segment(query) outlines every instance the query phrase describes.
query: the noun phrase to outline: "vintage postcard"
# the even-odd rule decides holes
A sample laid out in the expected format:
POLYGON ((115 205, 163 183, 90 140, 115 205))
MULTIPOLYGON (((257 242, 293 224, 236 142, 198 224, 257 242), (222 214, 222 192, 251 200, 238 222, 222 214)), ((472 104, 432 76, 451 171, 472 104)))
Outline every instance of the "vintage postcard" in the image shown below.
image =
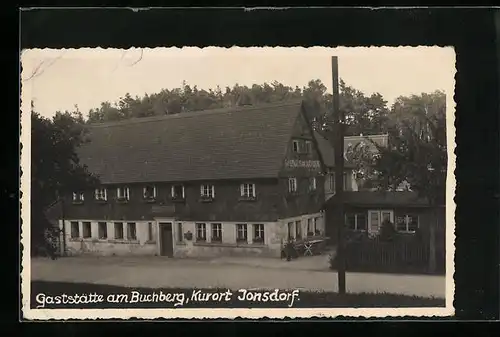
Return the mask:
POLYGON ((22 51, 21 92, 22 311, 24 320, 187 318, 191 319, 368 317, 410 316, 425 317, 453 315, 454 284, 455 150, 454 104, 455 53, 453 47, 279 48, 143 48, 139 49, 35 49, 22 51))

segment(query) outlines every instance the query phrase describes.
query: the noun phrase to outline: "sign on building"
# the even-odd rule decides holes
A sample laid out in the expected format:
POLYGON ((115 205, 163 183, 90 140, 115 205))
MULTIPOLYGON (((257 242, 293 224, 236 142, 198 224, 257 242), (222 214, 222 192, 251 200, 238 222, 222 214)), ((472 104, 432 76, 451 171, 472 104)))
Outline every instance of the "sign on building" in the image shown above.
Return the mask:
POLYGON ((316 160, 300 160, 293 159, 289 160, 285 160, 285 166, 288 168, 299 168, 316 169, 320 169, 320 161, 316 160))

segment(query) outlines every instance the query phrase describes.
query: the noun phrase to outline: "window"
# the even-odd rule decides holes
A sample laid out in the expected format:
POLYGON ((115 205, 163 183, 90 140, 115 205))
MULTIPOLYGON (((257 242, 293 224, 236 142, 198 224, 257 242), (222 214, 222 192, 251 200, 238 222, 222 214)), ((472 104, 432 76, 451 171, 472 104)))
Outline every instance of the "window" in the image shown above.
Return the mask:
POLYGON ((418 216, 414 215, 404 215, 402 216, 398 216, 396 219, 396 227, 397 231, 404 232, 414 233, 419 227, 418 220, 418 216))
POLYGON ((82 225, 83 233, 83 238, 90 238, 91 236, 91 223, 89 222, 83 222, 82 225))
POLYGON ((82 192, 74 192, 73 195, 73 202, 78 203, 82 203, 84 200, 84 193, 82 192))
POLYGON ((382 216, 382 223, 387 222, 387 221, 392 222, 392 213, 388 211, 383 211, 381 212, 382 216))
POLYGON ((247 225, 245 224, 237 224, 236 227, 237 227, 236 240, 239 243, 246 243, 248 242, 247 229, 247 225))
POLYGON ((211 241, 214 242, 222 242, 222 225, 219 223, 215 223, 211 224, 211 226, 212 231, 211 234, 211 241))
POLYGON ((206 224, 204 223, 197 223, 196 226, 196 241, 206 241, 206 224))
POLYGON ((310 177, 309 180, 309 190, 311 191, 315 191, 317 187, 316 181, 316 177, 310 177))
POLYGON ((107 223, 105 222, 99 222, 98 225, 98 235, 99 239, 107 239, 107 223))
POLYGON ((297 191, 297 179, 295 178, 288 178, 288 191, 289 193, 293 193, 297 191))
POLYGON ((79 238, 80 234, 79 233, 79 223, 74 221, 72 221, 71 224, 71 238, 79 238))
POLYGON ((107 190, 104 188, 99 188, 95 190, 95 200, 100 201, 106 201, 107 199, 107 190))
POLYGON ((310 154, 311 153, 313 152, 312 147, 312 141, 308 140, 306 140, 305 143, 305 152, 310 154))
POLYGON ((254 231, 253 242, 256 243, 264 243, 264 225, 262 224, 254 224, 253 227, 254 231))
POLYGON ((118 200, 127 201, 130 199, 130 195, 129 188, 127 187, 118 187, 117 190, 117 198, 118 200))
POLYGON ((185 197, 185 193, 184 186, 182 185, 173 185, 171 191, 171 195, 173 199, 184 199, 185 197))
POLYGON ((293 152, 298 153, 300 153, 300 141, 298 140, 293 140, 293 152))
POLYGON ((383 211, 375 210, 369 210, 368 213, 368 230, 373 233, 374 232, 378 232, 383 222, 389 220, 392 224, 393 220, 393 211, 389 210, 381 210, 383 211))
POLYGON ((366 215, 361 213, 357 214, 353 213, 351 214, 347 214, 346 217, 346 223, 349 230, 356 231, 366 231, 367 227, 366 215))
POLYGON ((256 195, 255 190, 255 184, 245 183, 241 185, 241 197, 248 198, 255 198, 256 195))
MULTIPOLYGON (((328 188, 329 192, 335 192, 335 188, 336 184, 335 179, 335 174, 336 173, 332 172, 328 174, 328 188)), ((349 185, 348 182, 348 177, 347 173, 344 173, 343 183, 343 187, 344 191, 350 190, 348 188, 349 185)))
POLYGON ((314 231, 313 224, 314 218, 308 218, 307 221, 307 236, 311 236, 314 235, 314 231))
POLYGON ((136 228, 136 224, 134 223, 127 223, 127 239, 130 240, 137 240, 136 228))
POLYGON ((177 222, 177 238, 178 242, 182 242, 184 241, 183 238, 183 225, 180 221, 178 224, 177 222))
POLYGON ((297 240, 302 238, 302 234, 301 221, 296 221, 295 224, 295 237, 297 240))
POLYGON ((367 229, 367 218, 366 214, 362 213, 364 214, 357 214, 356 223, 357 230, 364 231, 368 230, 367 229))
POLYGON ((215 194, 215 190, 214 185, 201 185, 201 191, 200 191, 202 199, 203 198, 214 198, 215 194))
POLYGON ((143 198, 146 200, 152 200, 156 199, 157 195, 156 187, 154 186, 145 186, 143 189, 143 198))
POLYGON ((123 223, 119 222, 118 222, 114 224, 115 235, 114 238, 120 240, 122 240, 124 238, 123 231, 123 223))

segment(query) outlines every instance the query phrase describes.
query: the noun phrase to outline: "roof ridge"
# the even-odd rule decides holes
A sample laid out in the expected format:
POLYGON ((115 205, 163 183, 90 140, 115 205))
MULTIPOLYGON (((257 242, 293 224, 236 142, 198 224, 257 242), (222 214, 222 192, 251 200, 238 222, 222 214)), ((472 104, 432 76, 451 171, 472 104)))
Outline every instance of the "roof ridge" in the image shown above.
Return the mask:
POLYGON ((290 100, 260 104, 243 106, 209 109, 194 111, 183 112, 172 114, 158 116, 142 117, 138 117, 116 121, 91 124, 87 125, 91 128, 97 128, 119 126, 142 123, 155 122, 171 119, 186 118, 191 118, 203 115, 210 115, 226 113, 249 111, 269 108, 290 106, 302 104, 303 99, 292 99, 290 100))
POLYGON ((348 136, 344 136, 344 138, 358 138, 375 137, 379 137, 388 136, 388 134, 386 133, 384 134, 380 134, 368 135, 364 135, 348 136))

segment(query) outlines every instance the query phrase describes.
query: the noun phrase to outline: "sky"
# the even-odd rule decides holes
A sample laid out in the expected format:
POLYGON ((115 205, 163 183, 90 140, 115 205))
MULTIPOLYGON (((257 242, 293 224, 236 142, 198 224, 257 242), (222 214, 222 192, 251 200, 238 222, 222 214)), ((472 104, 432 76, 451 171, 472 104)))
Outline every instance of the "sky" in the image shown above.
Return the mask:
POLYGON ((181 86, 183 81, 202 89, 240 85, 262 84, 276 80, 286 85, 304 87, 310 80, 320 79, 331 93, 332 85, 331 56, 338 56, 339 76, 347 84, 369 95, 378 91, 390 104, 398 97, 443 89, 451 98, 454 89, 455 57, 454 48, 428 47, 312 48, 213 48, 193 48, 117 49, 88 48, 84 49, 38 49, 24 50, 21 55, 23 100, 30 96, 34 102, 35 110, 44 116, 51 117, 57 111, 73 110, 76 104, 85 116, 89 109, 97 107, 104 101, 114 102, 127 93, 141 96, 158 92, 162 89, 172 89, 181 86))

